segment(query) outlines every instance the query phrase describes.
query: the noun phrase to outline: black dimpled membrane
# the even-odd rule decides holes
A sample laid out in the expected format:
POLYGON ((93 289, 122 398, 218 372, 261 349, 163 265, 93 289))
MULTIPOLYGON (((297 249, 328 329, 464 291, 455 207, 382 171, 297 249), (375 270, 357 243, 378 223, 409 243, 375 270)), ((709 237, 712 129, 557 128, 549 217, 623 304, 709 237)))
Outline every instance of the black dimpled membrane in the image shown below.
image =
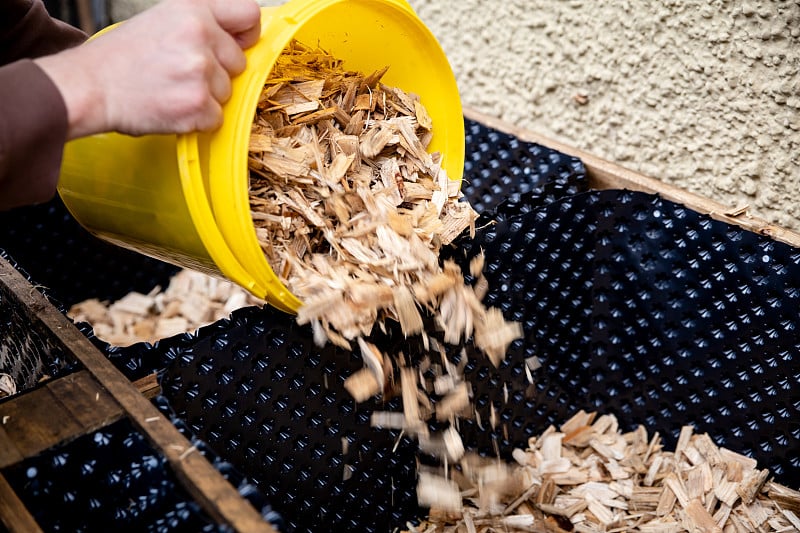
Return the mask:
POLYGON ((513 345, 509 357, 496 373, 485 366, 472 371, 473 380, 507 383, 511 400, 494 392, 479 392, 478 402, 501 404, 500 418, 507 424, 493 431, 501 450, 524 443, 524 436, 544 425, 561 421, 580 408, 617 414, 623 426, 631 429, 640 423, 662 434, 667 444, 674 445, 681 427, 688 423, 709 434, 721 445, 756 458, 761 466, 769 468, 778 480, 796 487, 800 482, 800 256, 799 249, 718 221, 653 195, 626 191, 598 191, 569 197, 538 211, 512 217, 480 233, 474 241, 464 241, 454 257, 466 257, 482 248, 487 258, 485 270, 491 289, 485 302, 503 309, 505 317, 523 322, 526 339, 513 345), (524 358, 536 354, 545 365, 537 375, 536 396, 523 389, 524 358))
MULTIPOLYGON (((479 418, 460 424, 466 444, 485 453, 506 455, 551 424, 562 422, 580 408, 615 414, 626 429, 641 423, 673 445, 682 425, 693 424, 699 432, 708 432, 719 444, 754 457, 780 480, 790 484, 800 476, 800 386, 798 315, 800 300, 800 251, 692 211, 653 195, 623 191, 600 191, 565 198, 536 211, 506 217, 450 250, 450 256, 465 264, 475 251, 484 249, 490 291, 485 301, 524 325, 525 339, 514 343, 506 361, 495 370, 482 355, 468 349, 466 373, 472 383, 479 418), (524 367, 526 357, 538 355, 544 366, 529 384, 524 367), (488 422, 493 408, 499 422, 493 429, 488 422)), ((368 416, 376 409, 400 409, 396 402, 354 404, 341 385, 345 377, 362 365, 358 357, 338 349, 314 347, 309 330, 273 309, 250 309, 237 312, 233 320, 202 331, 194 345, 177 350, 164 379, 165 393, 188 425, 221 454, 254 479, 286 518, 288 531, 305 531, 320 527, 381 531, 386 523, 402 523, 420 513, 414 503, 414 445, 393 432, 371 429, 368 416)), ((420 348, 393 329, 372 340, 388 351, 416 352, 420 348)))
MULTIPOLYGON (((682 425, 692 424, 726 447, 754 457, 782 483, 800 486, 800 250, 712 219, 654 195, 624 191, 588 191, 583 165, 575 159, 467 120, 467 154, 462 191, 482 214, 476 239, 462 238, 443 253, 464 265, 480 250, 484 250, 490 290, 485 302, 522 324, 525 337, 511 345, 506 361, 496 369, 467 346, 467 369, 480 419, 460 423, 465 444, 486 454, 508 456, 514 447, 580 409, 616 414, 625 429, 641 423, 673 445, 682 425), (536 354, 543 363, 530 384, 525 371, 525 359, 536 354), (491 411, 497 412, 497 426, 489 425, 491 411)), ((375 410, 400 410, 397 397, 355 404, 343 388, 344 378, 362 366, 359 356, 333 347, 316 348, 309 330, 275 309, 246 308, 197 332, 123 349, 101 348, 131 377, 160 368, 165 398, 185 428, 252 481, 282 515, 284 531, 388 531, 426 512, 416 506, 415 491, 417 445, 398 432, 371 428, 369 420, 375 410)), ((392 324, 371 338, 384 350, 420 354, 420 340, 404 338, 392 324)), ((86 288, 103 278, 92 279, 85 266, 62 272, 62 279, 79 278, 86 288)), ((139 262, 143 286, 168 272, 139 262)), ((454 361, 463 356, 456 346, 447 352, 454 361)))
MULTIPOLYGON (((230 321, 222 321, 202 329, 195 342, 171 349, 169 356, 175 359, 162 376, 163 391, 178 415, 196 435, 252 479, 284 518, 287 531, 386 531, 388 524, 403 524, 399 519, 417 514, 414 488, 416 471, 415 444, 393 432, 370 428, 370 414, 376 409, 400 409, 397 399, 384 406, 375 400, 356 405, 342 386, 345 378, 363 365, 358 355, 330 346, 320 349, 314 345, 309 327, 298 326, 293 317, 269 308, 249 308, 236 311, 230 321)), ((404 343, 401 335, 387 335, 381 345, 404 343)))

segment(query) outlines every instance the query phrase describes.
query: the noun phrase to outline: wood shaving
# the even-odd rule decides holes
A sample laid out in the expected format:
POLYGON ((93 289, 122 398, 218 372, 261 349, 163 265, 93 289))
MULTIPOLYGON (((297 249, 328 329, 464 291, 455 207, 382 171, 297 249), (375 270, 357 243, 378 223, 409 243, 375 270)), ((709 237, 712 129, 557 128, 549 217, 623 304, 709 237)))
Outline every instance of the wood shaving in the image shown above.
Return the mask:
POLYGON ((11 375, 6 373, 0 373, 0 398, 2 398, 15 395, 17 392, 17 387, 15 382, 11 375))
POLYGON ((665 451, 658 433, 650 437, 643 426, 625 434, 620 430, 615 417, 580 411, 558 428, 551 426, 538 436, 531 438, 527 449, 514 449, 513 464, 466 453, 448 477, 442 472, 428 471, 419 478, 420 485, 431 483, 431 487, 421 487, 419 504, 430 508, 430 516, 418 526, 411 526, 406 531, 423 531, 430 533, 471 531, 486 532, 575 531, 585 533, 636 531, 655 533, 678 532, 734 532, 797 531, 800 492, 772 481, 768 470, 759 468, 754 460, 727 449, 716 446, 707 434, 695 434, 692 426, 684 426, 674 451, 665 451), (456 502, 451 490, 447 492, 448 482, 457 484, 462 499, 456 502), (441 501, 429 495, 435 490, 442 493, 441 501))

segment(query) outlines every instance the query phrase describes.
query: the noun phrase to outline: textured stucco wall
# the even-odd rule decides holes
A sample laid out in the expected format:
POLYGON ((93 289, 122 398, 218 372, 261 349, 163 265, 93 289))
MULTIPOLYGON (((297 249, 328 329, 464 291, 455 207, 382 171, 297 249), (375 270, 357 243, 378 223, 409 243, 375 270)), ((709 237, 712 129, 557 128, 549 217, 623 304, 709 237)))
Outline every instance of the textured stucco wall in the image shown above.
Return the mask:
MULTIPOLYGON (((793 0, 681 0, 599 2, 591 0, 409 0, 415 10, 441 42, 456 74, 464 105, 565 142, 654 177, 735 207, 749 205, 753 214, 800 231, 800 2, 793 0)), ((124 7, 137 4, 131 0, 115 0, 124 7)), ((282 1, 262 0, 262 5, 279 5, 282 1)))
POLYGON ((749 204, 752 212, 783 225, 800 230, 800 1, 636 1, 618 2, 534 0, 410 0, 413 6, 442 44, 456 73, 464 104, 566 142, 633 169, 734 206, 749 204))

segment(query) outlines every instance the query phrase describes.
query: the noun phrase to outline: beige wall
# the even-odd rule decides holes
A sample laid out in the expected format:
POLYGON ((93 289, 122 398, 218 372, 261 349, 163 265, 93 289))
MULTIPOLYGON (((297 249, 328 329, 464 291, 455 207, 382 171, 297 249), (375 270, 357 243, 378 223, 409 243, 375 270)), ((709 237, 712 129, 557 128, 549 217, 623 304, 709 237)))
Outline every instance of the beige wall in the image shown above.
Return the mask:
MULTIPOLYGON (((800 1, 668 0, 655 1, 539 0, 409 0, 416 11, 441 42, 456 74, 464 105, 565 142, 667 182, 704 195, 734 207, 749 205, 753 214, 800 231, 800 1)), ((263 0, 262 5, 278 5, 282 1, 263 0)))
POLYGON ((574 145, 633 169, 734 206, 749 204, 753 212, 782 225, 800 229, 800 1, 652 1, 458 0, 411 0, 416 10, 440 41, 454 67, 464 104, 574 145))

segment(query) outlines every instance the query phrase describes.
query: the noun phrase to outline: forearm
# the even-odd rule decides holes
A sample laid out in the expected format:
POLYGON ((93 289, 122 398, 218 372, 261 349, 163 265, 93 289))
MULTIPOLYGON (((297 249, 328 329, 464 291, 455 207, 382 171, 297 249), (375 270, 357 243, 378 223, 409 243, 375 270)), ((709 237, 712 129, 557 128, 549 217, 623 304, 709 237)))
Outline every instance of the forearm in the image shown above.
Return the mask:
POLYGON ((50 17, 41 1, 23 0, 0 0, 0 66, 0 87, 0 188, 0 210, 46 201, 54 195, 67 131, 67 111, 60 91, 40 67, 28 59, 52 54, 81 44, 88 37, 78 29, 50 17))

